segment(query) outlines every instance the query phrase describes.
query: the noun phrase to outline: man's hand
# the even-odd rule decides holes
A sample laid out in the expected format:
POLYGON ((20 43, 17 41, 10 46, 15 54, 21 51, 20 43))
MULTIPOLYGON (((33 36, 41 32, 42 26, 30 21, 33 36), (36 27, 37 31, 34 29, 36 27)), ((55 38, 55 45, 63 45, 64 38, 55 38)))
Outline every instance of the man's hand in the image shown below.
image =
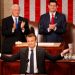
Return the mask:
POLYGON ((56 24, 49 24, 49 28, 50 30, 54 30, 56 26, 56 24))
POLYGON ((25 24, 26 23, 22 21, 21 24, 21 29, 24 29, 25 24))
POLYGON ((70 51, 68 50, 70 49, 66 49, 61 52, 61 56, 63 56, 70 51))
POLYGON ((12 30, 15 30, 16 28, 16 24, 14 22, 12 30))

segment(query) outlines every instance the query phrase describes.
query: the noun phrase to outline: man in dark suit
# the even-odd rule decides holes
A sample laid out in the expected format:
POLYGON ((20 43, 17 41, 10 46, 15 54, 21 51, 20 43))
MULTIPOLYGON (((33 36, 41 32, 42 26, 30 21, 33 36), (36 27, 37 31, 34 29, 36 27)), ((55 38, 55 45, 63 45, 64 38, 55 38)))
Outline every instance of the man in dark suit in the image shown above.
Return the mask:
POLYGON ((48 54, 43 48, 37 47, 37 43, 36 45, 37 40, 35 39, 37 39, 35 35, 34 34, 30 34, 28 35, 27 36, 27 41, 28 47, 26 48, 22 48, 19 53, 16 54, 10 57, 7 57, 3 55, 2 56, 0 55, 3 60, 6 61, 14 61, 19 59, 20 61, 20 73, 23 74, 27 73, 28 74, 38 73, 39 74, 46 74, 45 65, 45 59, 52 60, 50 61, 54 61, 58 60, 63 59, 64 55, 65 54, 70 50, 67 49, 62 52, 60 52, 62 53, 57 56, 53 57, 48 54))
POLYGON ((50 0, 48 7, 49 8, 49 12, 45 14, 42 15, 40 19, 39 26, 39 34, 43 35, 44 40, 42 41, 47 42, 62 42, 63 40, 61 36, 62 34, 66 32, 66 20, 65 15, 58 12, 57 11, 58 5, 56 0, 50 0))
POLYGON ((3 19, 2 22, 2 36, 4 37, 2 49, 2 53, 12 53, 12 48, 13 44, 17 41, 25 42, 26 41, 25 36, 30 33, 29 32, 28 20, 27 19, 20 16, 19 17, 20 9, 20 8, 18 4, 14 4, 14 6, 13 4, 11 9, 12 15, 3 19))

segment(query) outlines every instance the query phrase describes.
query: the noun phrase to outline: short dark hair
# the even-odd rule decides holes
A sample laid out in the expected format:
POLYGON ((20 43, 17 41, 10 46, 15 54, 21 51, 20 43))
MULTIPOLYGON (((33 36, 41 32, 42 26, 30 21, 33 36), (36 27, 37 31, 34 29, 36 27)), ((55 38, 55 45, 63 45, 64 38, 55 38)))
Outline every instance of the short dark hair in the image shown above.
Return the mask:
POLYGON ((37 39, 36 35, 33 33, 31 33, 26 36, 28 37, 35 37, 35 39, 37 39))
POLYGON ((54 2, 52 3, 56 3, 56 5, 58 5, 57 0, 49 0, 49 3, 54 2))

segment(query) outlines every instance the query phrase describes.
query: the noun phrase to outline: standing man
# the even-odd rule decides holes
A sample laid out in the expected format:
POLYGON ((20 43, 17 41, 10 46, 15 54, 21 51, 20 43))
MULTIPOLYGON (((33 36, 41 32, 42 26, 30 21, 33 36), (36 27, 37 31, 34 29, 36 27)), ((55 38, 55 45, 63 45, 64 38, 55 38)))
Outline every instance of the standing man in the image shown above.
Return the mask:
POLYGON ((19 53, 16 54, 11 56, 12 57, 7 57, 3 55, 1 57, 1 53, 0 56, 4 61, 11 61, 20 60, 20 73, 23 74, 27 73, 28 74, 37 74, 35 73, 42 74, 46 74, 45 63, 45 59, 47 59, 53 61, 59 60, 64 58, 64 56, 69 50, 68 49, 64 50, 63 49, 63 53, 62 51, 60 55, 59 53, 59 55, 54 57, 49 54, 42 48, 37 46, 37 38, 34 34, 31 34, 27 35, 27 41, 28 47, 26 48, 22 48, 19 53))
POLYGON ((2 53, 11 53, 12 52, 12 48, 13 44, 17 41, 25 42, 26 41, 25 37, 29 32, 28 20, 25 18, 19 16, 20 10, 20 8, 18 4, 13 4, 15 5, 12 5, 11 11, 12 15, 3 19, 2 22, 2 36, 4 37, 2 49, 2 53))
POLYGON ((66 31, 66 20, 65 15, 58 12, 57 11, 58 5, 56 0, 50 0, 49 2, 48 9, 49 7, 49 12, 41 16, 39 24, 39 34, 43 35, 44 40, 42 41, 47 42, 62 42, 63 40, 61 37, 61 35, 65 33, 66 31))

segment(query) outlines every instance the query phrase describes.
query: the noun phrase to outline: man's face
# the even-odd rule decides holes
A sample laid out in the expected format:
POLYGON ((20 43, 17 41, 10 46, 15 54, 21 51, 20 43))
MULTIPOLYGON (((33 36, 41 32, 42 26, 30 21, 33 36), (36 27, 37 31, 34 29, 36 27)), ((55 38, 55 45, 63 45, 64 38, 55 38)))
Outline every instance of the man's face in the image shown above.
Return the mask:
POLYGON ((12 15, 16 17, 18 17, 20 12, 20 10, 19 6, 14 6, 14 8, 12 10, 12 15))
POLYGON ((34 36, 32 37, 27 37, 27 41, 28 47, 33 48, 34 48, 36 44, 36 40, 34 36))
POLYGON ((50 4, 48 6, 50 12, 54 12, 57 11, 57 4, 54 2, 50 2, 50 4))

